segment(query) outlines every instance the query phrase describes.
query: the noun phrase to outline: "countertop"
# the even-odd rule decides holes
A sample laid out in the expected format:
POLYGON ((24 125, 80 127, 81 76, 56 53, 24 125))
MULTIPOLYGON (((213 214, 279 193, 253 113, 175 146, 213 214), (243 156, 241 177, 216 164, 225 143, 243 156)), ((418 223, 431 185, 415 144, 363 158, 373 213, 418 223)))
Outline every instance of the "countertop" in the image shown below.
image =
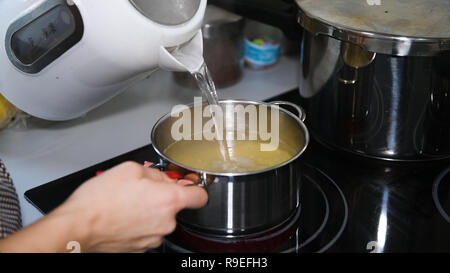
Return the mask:
MULTIPOLYGON (((172 73, 164 71, 157 71, 148 79, 136 85, 107 103, 78 119, 64 122, 54 122, 31 118, 27 120, 27 126, 16 126, 0 131, 0 157, 4 162, 14 181, 20 201, 24 227, 43 217, 40 212, 24 199, 24 193, 28 190, 124 153, 149 144, 151 128, 162 115, 170 111, 174 105, 191 103, 194 96, 200 96, 200 91, 180 86, 173 81, 172 73)), ((244 70, 243 78, 233 86, 218 90, 220 99, 238 99, 263 100, 280 94, 297 87, 298 59, 283 57, 277 65, 267 70, 261 71, 244 70)))

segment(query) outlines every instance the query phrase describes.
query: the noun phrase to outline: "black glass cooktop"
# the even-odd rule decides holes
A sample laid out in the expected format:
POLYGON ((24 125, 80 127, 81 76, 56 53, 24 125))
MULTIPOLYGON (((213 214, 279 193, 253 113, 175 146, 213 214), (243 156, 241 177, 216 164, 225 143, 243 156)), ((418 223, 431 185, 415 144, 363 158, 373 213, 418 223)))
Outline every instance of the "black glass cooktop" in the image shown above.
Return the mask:
MULTIPOLYGON (((450 252, 450 160, 430 163, 399 163, 374 160, 331 150, 317 143, 313 139, 302 159, 302 177, 301 206, 297 214, 287 225, 276 232, 265 237, 251 238, 246 242, 232 242, 232 244, 212 244, 211 248, 221 252, 252 252, 260 250, 269 252, 450 252)), ((97 171, 107 169, 127 160, 131 160, 141 163, 145 161, 158 161, 157 155, 149 145, 36 188, 30 190, 25 193, 26 198, 43 213, 47 213, 63 202, 82 183, 95 175, 97 171)), ((189 234, 179 232, 168 237, 159 251, 180 252, 208 251, 208 244, 202 244, 203 249, 191 244, 189 234)), ((272 100, 286 100, 299 104, 300 98, 296 89, 272 100)))

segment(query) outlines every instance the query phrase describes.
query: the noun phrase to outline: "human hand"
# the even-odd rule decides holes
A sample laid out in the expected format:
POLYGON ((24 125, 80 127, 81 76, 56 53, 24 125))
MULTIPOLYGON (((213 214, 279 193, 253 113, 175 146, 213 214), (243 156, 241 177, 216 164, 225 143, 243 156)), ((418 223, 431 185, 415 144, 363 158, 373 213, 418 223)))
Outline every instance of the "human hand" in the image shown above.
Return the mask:
POLYGON ((160 245, 164 236, 173 232, 176 226, 176 213, 185 208, 200 208, 207 203, 208 196, 204 189, 197 187, 183 187, 160 171, 154 169, 150 169, 133 162, 126 162, 86 182, 58 209, 56 213, 70 213, 80 221, 76 233, 80 241, 82 252, 142 252, 160 245))

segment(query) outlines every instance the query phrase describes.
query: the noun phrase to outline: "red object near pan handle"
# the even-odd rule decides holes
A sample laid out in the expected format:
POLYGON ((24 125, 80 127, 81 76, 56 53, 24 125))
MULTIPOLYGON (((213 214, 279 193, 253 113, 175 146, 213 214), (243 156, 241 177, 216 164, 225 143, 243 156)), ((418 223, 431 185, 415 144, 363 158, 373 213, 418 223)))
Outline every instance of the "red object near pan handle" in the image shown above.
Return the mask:
POLYGON ((181 179, 184 177, 181 174, 175 171, 168 171, 164 172, 169 178, 174 179, 181 179))

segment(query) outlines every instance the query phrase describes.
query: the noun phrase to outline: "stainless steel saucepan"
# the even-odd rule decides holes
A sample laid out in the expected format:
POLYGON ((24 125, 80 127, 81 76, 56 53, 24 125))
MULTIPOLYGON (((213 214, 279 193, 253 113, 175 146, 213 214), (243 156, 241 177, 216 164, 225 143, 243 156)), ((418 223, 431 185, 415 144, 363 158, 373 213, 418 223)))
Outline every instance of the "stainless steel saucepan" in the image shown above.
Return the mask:
MULTIPOLYGON (((291 159, 279 165, 262 170, 244 173, 217 173, 191 168, 169 158, 164 152, 167 147, 175 142, 171 135, 171 126, 178 120, 169 114, 164 116, 157 122, 152 131, 151 138, 154 149, 159 154, 161 159, 160 166, 175 166, 197 174, 201 178, 200 184, 207 190, 209 197, 208 203, 204 208, 196 210, 185 210, 179 213, 177 217, 178 223, 191 231, 216 236, 234 237, 266 231, 276 227, 288 220, 296 211, 299 206, 300 176, 299 158, 308 146, 309 140, 309 133, 303 122, 305 118, 304 111, 299 107, 288 102, 265 103, 252 101, 228 100, 219 102, 223 110, 227 106, 240 105, 244 106, 253 105, 258 108, 265 104, 269 112, 272 105, 282 105, 292 107, 299 112, 299 116, 279 107, 279 122, 280 142, 284 142, 297 151, 291 159)), ((229 120, 225 114, 225 123, 229 120)), ((192 110, 194 106, 190 105, 192 110)))

